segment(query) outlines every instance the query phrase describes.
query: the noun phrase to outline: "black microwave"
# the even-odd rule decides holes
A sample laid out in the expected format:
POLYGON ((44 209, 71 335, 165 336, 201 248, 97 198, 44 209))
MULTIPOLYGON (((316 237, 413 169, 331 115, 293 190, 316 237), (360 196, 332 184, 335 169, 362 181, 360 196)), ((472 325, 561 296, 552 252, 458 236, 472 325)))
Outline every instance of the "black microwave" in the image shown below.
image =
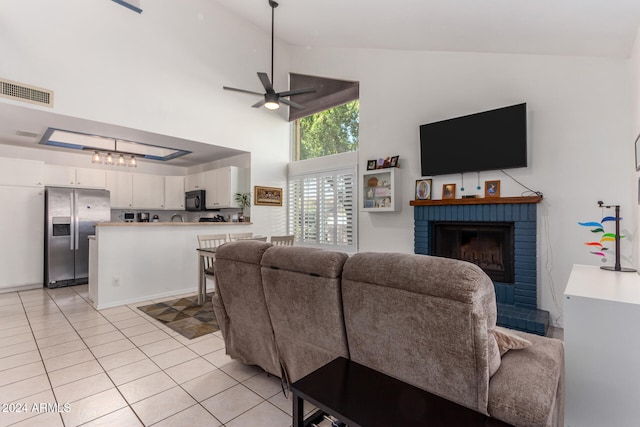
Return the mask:
POLYGON ((202 211, 206 210, 205 190, 196 190, 190 191, 185 193, 185 206, 187 211, 202 211))

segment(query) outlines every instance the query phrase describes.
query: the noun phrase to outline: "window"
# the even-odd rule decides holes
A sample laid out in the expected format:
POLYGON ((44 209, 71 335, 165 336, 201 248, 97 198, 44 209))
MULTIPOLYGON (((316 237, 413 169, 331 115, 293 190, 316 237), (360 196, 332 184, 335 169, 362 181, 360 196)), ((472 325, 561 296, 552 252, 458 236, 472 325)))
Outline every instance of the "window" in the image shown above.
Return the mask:
POLYGON ((293 176, 290 176, 288 185, 289 227, 289 233, 296 235, 296 242, 310 246, 324 246, 339 247, 345 250, 356 250, 354 202, 358 198, 354 196, 356 176, 355 167, 346 169, 293 176))
POLYGON ((355 100, 299 119, 295 121, 296 161, 357 150, 359 135, 359 100, 355 100))

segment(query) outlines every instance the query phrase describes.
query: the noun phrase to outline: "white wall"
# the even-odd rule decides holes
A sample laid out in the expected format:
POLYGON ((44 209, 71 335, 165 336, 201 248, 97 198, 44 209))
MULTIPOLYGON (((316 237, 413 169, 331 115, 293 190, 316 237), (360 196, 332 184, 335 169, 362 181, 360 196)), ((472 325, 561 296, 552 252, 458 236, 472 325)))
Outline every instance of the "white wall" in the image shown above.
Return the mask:
MULTIPOLYGON (((260 91, 261 86, 255 72, 270 70, 270 35, 243 21, 208 0, 156 0, 144 3, 141 15, 110 1, 62 0, 54 2, 46 0, 8 0, 3 2, 3 13, 0 17, 0 52, 4 53, 0 66, 0 76, 22 83, 53 90, 55 113, 147 131, 251 152, 252 185, 283 187, 286 180, 286 165, 289 159, 289 125, 280 114, 249 107, 258 100, 249 95, 221 90, 224 85, 260 91)), ((282 229, 285 207, 252 207, 252 219, 263 229, 282 229)), ((286 87, 288 64, 286 51, 278 43, 275 87, 286 87)), ((0 100, 22 106, 14 101, 0 100)), ((267 16, 269 9, 265 1, 267 16)))
MULTIPOLYGON (((628 61, 624 60, 550 56, 415 52, 403 51, 299 48, 293 50, 291 69, 299 72, 360 81, 360 170, 366 169, 366 160, 398 154, 403 172, 403 210, 398 213, 361 213, 359 219, 360 250, 413 252, 413 209, 408 204, 414 197, 414 181, 420 177, 419 150, 419 125, 425 123, 527 101, 529 126, 529 168, 507 171, 529 187, 544 193, 544 200, 539 209, 539 307, 551 312, 555 322, 561 322, 561 297, 573 263, 599 264, 599 260, 588 252, 583 244, 591 236, 576 222, 601 219, 596 200, 622 205, 623 212, 629 213, 632 196, 633 153, 631 136, 628 61), (558 306, 553 301, 552 288, 557 296, 558 306)), ((502 196, 518 196, 526 190, 498 171, 480 173, 480 180, 500 179, 502 196)), ((461 188, 460 174, 434 177, 434 198, 441 198, 442 183, 455 183, 461 188)), ((465 194, 474 194, 476 185, 476 174, 465 174, 465 194)), ((624 249, 628 255, 632 249, 627 245, 624 249)))
MULTIPOLYGON (((639 27, 630 59, 631 101, 631 130, 633 138, 638 138, 640 134, 640 27, 639 27)), ((640 204, 640 173, 635 173, 633 177, 632 188, 637 196, 636 202, 632 203, 633 207, 633 218, 635 219, 636 231, 640 222, 640 210, 638 204, 640 204)), ((636 265, 640 265, 640 239, 636 239, 634 244, 636 265)))

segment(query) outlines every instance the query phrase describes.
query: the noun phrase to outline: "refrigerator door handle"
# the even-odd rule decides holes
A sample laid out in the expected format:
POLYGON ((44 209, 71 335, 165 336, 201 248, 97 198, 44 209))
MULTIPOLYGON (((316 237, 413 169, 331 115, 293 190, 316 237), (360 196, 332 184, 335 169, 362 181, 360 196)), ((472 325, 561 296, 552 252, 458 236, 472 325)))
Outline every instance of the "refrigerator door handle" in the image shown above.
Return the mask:
POLYGON ((74 250, 75 249, 74 244, 74 237, 76 233, 76 227, 74 218, 75 214, 75 209, 73 196, 75 192, 71 192, 69 195, 70 211, 70 250, 74 250))
POLYGON ((79 250, 79 232, 80 232, 79 228, 79 224, 78 201, 78 193, 74 189, 73 193, 74 197, 73 209, 74 221, 72 221, 76 224, 74 236, 75 246, 75 250, 79 250))

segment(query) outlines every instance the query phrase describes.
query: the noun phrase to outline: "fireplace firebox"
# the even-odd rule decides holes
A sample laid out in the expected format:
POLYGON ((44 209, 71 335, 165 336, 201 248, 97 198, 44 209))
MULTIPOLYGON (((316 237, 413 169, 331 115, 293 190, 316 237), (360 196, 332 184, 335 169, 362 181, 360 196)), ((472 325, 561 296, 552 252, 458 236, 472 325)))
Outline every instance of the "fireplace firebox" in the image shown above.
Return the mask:
POLYGON ((444 257, 453 258, 474 263, 484 270, 494 282, 514 284, 514 258, 513 223, 481 222, 431 222, 432 229, 431 254, 444 257))

